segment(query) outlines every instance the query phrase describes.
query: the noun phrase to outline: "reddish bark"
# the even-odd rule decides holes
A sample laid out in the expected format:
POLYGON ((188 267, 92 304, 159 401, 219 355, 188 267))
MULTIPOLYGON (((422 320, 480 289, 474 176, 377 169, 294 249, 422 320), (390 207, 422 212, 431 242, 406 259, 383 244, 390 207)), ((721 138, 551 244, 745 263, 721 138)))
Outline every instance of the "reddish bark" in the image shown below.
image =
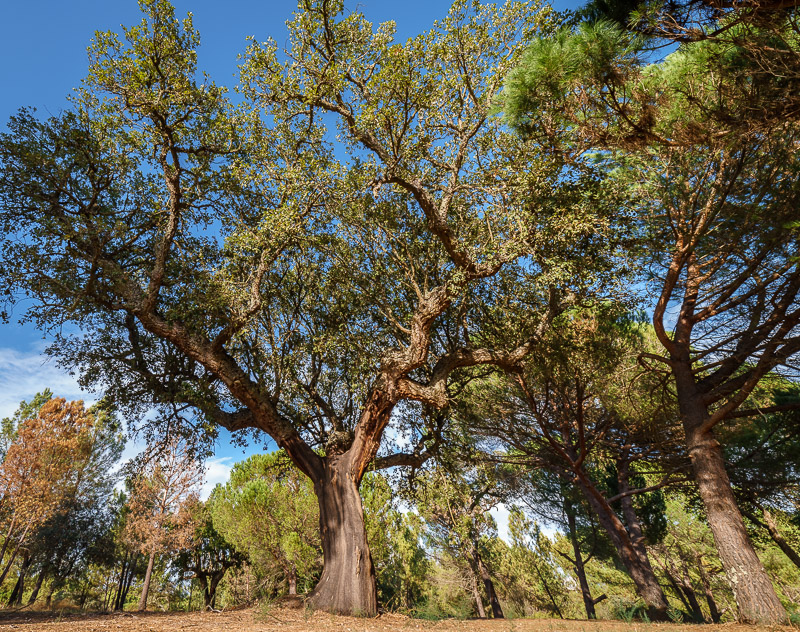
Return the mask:
POLYGON ((377 612, 377 593, 374 568, 367 540, 361 499, 358 489, 360 481, 352 471, 350 454, 324 459, 321 475, 314 482, 320 510, 320 526, 323 555, 323 570, 320 580, 308 598, 308 602, 314 607, 330 612, 348 615, 375 616, 377 612))

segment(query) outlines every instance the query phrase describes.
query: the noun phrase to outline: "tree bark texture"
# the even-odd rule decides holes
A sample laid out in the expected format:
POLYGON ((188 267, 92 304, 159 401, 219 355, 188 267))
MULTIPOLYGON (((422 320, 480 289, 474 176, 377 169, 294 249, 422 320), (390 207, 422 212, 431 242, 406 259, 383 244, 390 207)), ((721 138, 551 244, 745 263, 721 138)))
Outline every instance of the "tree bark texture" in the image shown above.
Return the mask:
POLYGON ((377 593, 375 571, 367 541, 362 504, 356 477, 347 454, 336 457, 328 457, 323 460, 321 475, 313 481, 320 509, 320 528, 323 553, 323 570, 319 582, 309 596, 308 601, 312 607, 333 613, 358 616, 377 616, 377 593))
POLYGON ((476 552, 476 564, 488 598, 492 612, 493 618, 505 618, 500 604, 489 572, 479 553, 476 552))
POLYGON ((148 594, 151 580, 155 557, 155 551, 151 551, 142 589, 140 600, 138 606, 138 611, 145 611, 146 609, 148 594))
MULTIPOLYGON (((687 444, 698 489, 728 582, 732 589, 739 611, 739 618, 743 623, 768 625, 787 622, 788 618, 786 611, 777 596, 771 581, 759 559, 748 537, 742 516, 737 505, 725 467, 721 448, 710 429, 701 433, 698 429, 702 425, 684 417, 687 444)), ((707 414, 704 409, 698 417, 703 420, 707 414)))

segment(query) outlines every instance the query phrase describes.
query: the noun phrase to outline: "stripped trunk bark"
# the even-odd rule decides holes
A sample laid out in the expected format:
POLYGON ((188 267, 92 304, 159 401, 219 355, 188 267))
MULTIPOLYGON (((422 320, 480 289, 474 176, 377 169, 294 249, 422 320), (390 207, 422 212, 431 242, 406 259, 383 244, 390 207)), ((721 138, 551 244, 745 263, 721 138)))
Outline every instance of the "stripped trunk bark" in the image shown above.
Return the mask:
POLYGON ((350 461, 346 455, 324 458, 320 477, 313 481, 320 509, 320 527, 323 555, 323 570, 320 580, 307 599, 312 607, 332 613, 361 616, 377 616, 377 593, 375 572, 367 540, 361 499, 350 461))

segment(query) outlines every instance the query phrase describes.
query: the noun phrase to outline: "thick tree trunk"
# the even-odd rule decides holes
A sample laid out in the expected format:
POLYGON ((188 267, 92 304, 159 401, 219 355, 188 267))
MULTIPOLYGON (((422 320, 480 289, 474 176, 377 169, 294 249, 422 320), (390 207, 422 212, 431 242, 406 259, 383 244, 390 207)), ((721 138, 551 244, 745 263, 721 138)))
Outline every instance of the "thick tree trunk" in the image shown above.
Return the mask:
POLYGON ((308 601, 313 608, 339 614, 373 617, 377 615, 377 591, 374 567, 367 541, 362 504, 355 473, 346 454, 336 457, 329 457, 323 460, 321 475, 313 482, 320 509, 320 527, 323 555, 323 570, 319 582, 309 596, 308 601))
POLYGON ((721 448, 710 429, 702 434, 699 430, 708 413, 702 408, 688 415, 682 405, 687 445, 699 493, 704 505, 708 522, 711 529, 728 582, 732 589, 739 611, 739 619, 746 623, 757 624, 772 624, 785 623, 788 619, 786 611, 776 595, 774 588, 749 539, 725 469, 721 448))
POLYGON ((574 558, 571 561, 577 575, 586 612, 587 618, 591 620, 596 619, 595 601, 592 596, 585 571, 585 566, 578 538, 576 520, 575 514, 571 506, 565 506, 565 512, 567 516, 568 528, 568 536, 572 545, 574 558))
POLYGON ((505 618, 500 604, 489 572, 479 553, 476 552, 475 556, 478 570, 486 592, 492 610, 493 618, 505 618))
POLYGON ((583 494, 597 516, 600 523, 611 539, 619 556, 635 585, 637 592, 646 604, 648 617, 654 621, 661 621, 668 620, 667 610, 668 603, 663 591, 660 586, 647 556, 643 560, 635 549, 625 526, 615 513, 606 500, 584 473, 576 475, 576 481, 583 494))
POLYGON ((153 550, 150 555, 142 589, 140 600, 138 605, 138 609, 140 612, 146 610, 147 601, 155 558, 156 553, 153 550))

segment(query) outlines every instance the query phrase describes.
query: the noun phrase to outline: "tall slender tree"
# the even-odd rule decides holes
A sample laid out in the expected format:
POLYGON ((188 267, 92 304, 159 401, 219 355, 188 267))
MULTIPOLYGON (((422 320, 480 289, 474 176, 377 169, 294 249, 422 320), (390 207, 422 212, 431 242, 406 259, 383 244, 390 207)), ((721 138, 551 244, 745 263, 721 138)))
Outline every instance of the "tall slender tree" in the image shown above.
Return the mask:
POLYGON ((157 555, 177 551, 190 545, 196 526, 193 520, 192 510, 198 499, 199 486, 202 481, 203 469, 185 444, 173 439, 155 457, 150 454, 144 465, 131 481, 131 492, 128 502, 129 512, 126 517, 125 536, 131 543, 135 543, 148 560, 138 607, 139 612, 146 610, 153 569, 157 555))

